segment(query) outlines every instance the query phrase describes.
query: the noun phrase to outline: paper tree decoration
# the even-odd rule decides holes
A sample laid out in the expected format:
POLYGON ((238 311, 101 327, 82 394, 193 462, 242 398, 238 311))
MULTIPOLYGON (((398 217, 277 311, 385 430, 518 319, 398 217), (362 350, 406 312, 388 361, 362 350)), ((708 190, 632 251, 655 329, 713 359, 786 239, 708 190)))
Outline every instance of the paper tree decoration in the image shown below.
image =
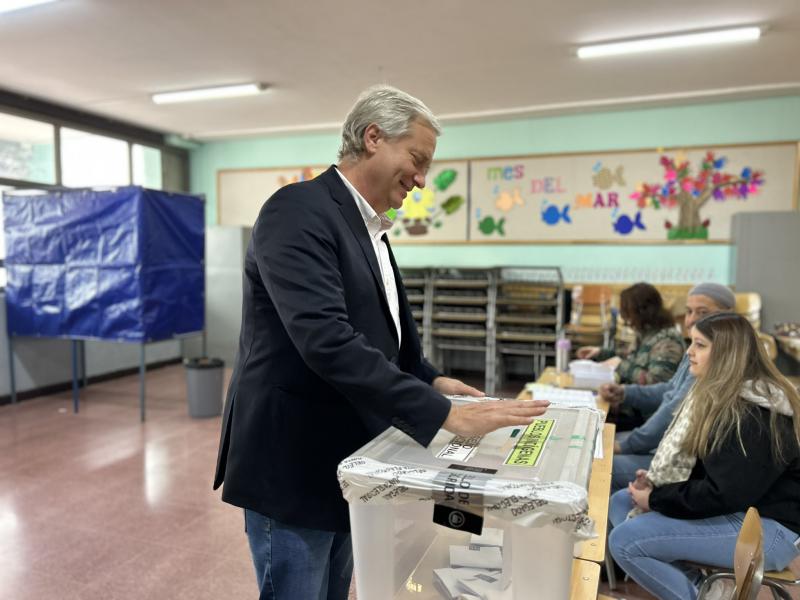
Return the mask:
POLYGON ((674 226, 669 220, 665 221, 665 226, 668 230, 668 239, 707 239, 710 220, 701 220, 700 209, 710 200, 724 202, 733 199, 745 200, 751 195, 757 194, 764 183, 763 172, 744 167, 739 174, 721 172, 727 161, 726 157, 716 157, 714 152, 708 151, 700 163, 698 173, 693 175, 688 160, 677 160, 664 155, 659 159, 664 171, 664 182, 652 184, 642 183, 629 197, 637 202, 639 208, 652 207, 656 209, 679 208, 678 225, 674 226))

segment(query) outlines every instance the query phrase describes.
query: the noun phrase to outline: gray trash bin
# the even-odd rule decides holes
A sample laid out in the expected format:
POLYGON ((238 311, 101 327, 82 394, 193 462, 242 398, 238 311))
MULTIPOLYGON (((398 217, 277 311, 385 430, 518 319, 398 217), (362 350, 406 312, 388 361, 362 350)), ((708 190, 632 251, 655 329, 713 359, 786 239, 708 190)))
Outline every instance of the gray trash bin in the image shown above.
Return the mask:
POLYGON ((186 374, 189 415, 194 418, 201 418, 212 417, 220 415, 222 410, 223 391, 224 362, 219 358, 203 358, 184 359, 186 374))

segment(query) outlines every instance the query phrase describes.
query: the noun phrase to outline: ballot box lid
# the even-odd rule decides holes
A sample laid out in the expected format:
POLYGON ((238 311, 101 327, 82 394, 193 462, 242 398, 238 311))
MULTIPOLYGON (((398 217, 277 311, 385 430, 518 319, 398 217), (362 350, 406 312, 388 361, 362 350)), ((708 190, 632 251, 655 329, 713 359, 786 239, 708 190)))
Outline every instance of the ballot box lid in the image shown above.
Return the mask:
POLYGON ((580 538, 594 537, 594 526, 587 514, 587 488, 598 430, 602 427, 602 413, 593 408, 552 407, 528 426, 506 427, 481 437, 464 438, 441 429, 426 449, 398 429, 391 427, 340 463, 338 476, 344 497, 352 507, 420 501, 432 501, 439 505, 461 509, 481 516, 488 515, 523 526, 536 527, 550 524, 569 531, 580 538))

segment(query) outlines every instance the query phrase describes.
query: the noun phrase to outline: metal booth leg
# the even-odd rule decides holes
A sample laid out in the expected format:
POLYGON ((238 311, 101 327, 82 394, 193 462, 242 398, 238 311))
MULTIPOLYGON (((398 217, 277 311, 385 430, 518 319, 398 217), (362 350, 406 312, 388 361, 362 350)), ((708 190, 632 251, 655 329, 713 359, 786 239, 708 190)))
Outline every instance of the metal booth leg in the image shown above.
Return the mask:
POLYGON ((79 379, 78 372, 78 340, 71 340, 72 376, 73 408, 73 413, 79 413, 79 396, 78 383, 79 379))
POLYGON ((9 333, 7 336, 8 366, 9 374, 11 403, 16 403, 17 401, 15 379, 14 359, 12 335, 9 333))
POLYGON ((80 360, 81 364, 82 386, 84 388, 86 388, 88 384, 88 380, 86 364, 86 353, 85 340, 81 340, 80 345, 80 360))
POLYGON ((145 407, 145 373, 146 369, 145 356, 145 345, 143 342, 140 347, 140 366, 139 370, 140 384, 140 421, 144 423, 146 414, 145 407))

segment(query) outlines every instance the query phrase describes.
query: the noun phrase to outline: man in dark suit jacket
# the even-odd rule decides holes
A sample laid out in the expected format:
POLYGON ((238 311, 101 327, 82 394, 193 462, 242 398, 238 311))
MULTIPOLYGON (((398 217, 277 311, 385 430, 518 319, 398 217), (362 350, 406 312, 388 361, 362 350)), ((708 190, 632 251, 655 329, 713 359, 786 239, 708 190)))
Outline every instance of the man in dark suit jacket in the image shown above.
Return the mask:
POLYGON ((357 101, 344 125, 340 163, 313 180, 281 188, 263 206, 255 224, 245 260, 242 325, 238 353, 226 403, 214 489, 224 483, 222 500, 245 509, 245 522, 262 598, 287 600, 346 599, 353 567, 348 512, 336 479, 337 464, 391 424, 426 446, 441 427, 458 434, 479 435, 503 426, 526 424, 544 411, 545 403, 486 402, 454 407, 443 394, 483 395, 478 390, 438 373, 422 356, 417 332, 385 232, 391 225, 384 213, 391 207, 399 208, 413 186, 423 187, 440 129, 435 118, 421 101, 386 85, 368 89, 357 101))

